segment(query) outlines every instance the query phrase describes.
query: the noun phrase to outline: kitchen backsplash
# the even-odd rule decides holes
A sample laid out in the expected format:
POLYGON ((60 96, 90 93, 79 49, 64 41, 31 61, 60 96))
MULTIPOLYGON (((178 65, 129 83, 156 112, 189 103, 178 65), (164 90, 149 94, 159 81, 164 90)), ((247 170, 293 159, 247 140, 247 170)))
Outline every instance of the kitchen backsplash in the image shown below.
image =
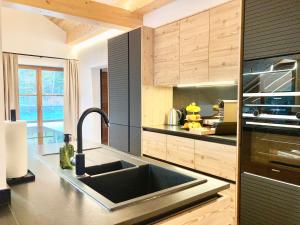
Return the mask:
POLYGON ((212 106, 218 102, 218 99, 227 100, 236 100, 237 98, 238 86, 228 86, 224 87, 205 87, 185 88, 181 88, 173 87, 173 108, 180 109, 184 107, 193 102, 196 102, 201 108, 200 114, 203 116, 208 116, 213 115, 212 106))

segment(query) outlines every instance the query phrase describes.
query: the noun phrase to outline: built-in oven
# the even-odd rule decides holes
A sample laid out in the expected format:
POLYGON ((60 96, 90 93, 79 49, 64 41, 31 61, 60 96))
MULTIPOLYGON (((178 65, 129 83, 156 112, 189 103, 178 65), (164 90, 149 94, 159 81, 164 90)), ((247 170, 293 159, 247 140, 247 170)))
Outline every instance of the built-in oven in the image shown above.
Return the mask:
POLYGON ((299 185, 300 183, 300 72, 299 67, 300 59, 300 55, 291 55, 289 56, 279 57, 248 61, 244 61, 244 69, 242 79, 242 88, 243 92, 242 99, 242 115, 241 148, 241 172, 247 172, 299 185))

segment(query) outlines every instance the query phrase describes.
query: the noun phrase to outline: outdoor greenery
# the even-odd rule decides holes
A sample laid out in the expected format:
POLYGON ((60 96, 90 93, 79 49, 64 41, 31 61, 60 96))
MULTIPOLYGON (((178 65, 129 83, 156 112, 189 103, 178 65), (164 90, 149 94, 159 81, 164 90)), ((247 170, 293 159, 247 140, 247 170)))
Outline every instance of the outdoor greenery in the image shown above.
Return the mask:
MULTIPOLYGON (((63 99, 64 87, 64 75, 62 71, 48 71, 44 70, 41 74, 42 78, 42 101, 43 121, 56 121, 64 119, 64 103, 63 99)), ((33 121, 37 121, 37 75, 36 70, 32 69, 19 69, 19 89, 20 113, 20 117, 22 120, 33 121)))

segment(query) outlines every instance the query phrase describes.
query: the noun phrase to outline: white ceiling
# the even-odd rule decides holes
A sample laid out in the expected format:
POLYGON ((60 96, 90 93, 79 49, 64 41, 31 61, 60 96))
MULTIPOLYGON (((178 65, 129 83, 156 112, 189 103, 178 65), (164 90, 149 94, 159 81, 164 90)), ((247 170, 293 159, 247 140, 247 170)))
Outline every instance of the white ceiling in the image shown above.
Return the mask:
POLYGON ((93 1, 110 5, 125 9, 130 11, 134 11, 154 1, 155 0, 93 0, 93 1))

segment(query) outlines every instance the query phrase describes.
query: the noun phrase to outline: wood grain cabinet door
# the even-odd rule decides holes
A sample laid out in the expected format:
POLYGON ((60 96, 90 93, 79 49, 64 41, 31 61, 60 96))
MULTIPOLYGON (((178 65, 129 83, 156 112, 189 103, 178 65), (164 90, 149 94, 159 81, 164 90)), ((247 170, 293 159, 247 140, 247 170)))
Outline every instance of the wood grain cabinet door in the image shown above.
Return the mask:
POLYGON ((155 28, 154 47, 154 84, 160 86, 175 86, 179 81, 179 22, 175 22, 161 27, 156 29, 155 28))
POLYGON ((195 146, 195 140, 191 139, 173 136, 168 135, 167 138, 167 161, 180 165, 191 168, 194 168, 195 146))
POLYGON ((145 154, 159 159, 166 160, 166 143, 167 139, 165 134, 156 133, 152 132, 144 131, 142 133, 142 150, 143 154, 145 154))
POLYGON ((206 11, 190 17, 184 19, 180 21, 180 84, 189 83, 208 82, 208 56, 209 34, 209 11, 206 11))
POLYGON ((195 169, 217 176, 234 181, 236 180, 237 162, 237 150, 236 146, 233 146, 204 141, 200 141, 196 140, 195 143, 195 169))
POLYGON ((209 81, 216 81, 237 80, 239 76, 240 70, 240 47, 241 25, 241 0, 234 0, 214 8, 210 10, 210 32, 209 55, 209 81))

